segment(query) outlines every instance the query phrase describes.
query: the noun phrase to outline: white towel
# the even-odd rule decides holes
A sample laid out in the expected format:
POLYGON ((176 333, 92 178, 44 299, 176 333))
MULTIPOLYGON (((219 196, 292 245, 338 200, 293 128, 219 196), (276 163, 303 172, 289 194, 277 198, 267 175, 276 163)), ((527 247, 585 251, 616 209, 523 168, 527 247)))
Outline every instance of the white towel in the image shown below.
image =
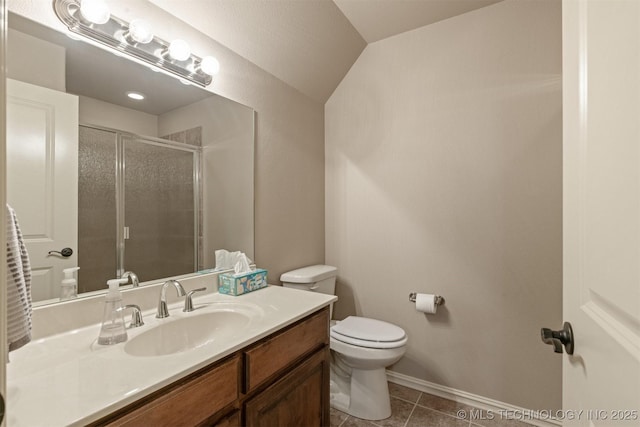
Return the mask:
POLYGON ((28 343, 31 339, 32 319, 31 272, 28 254, 19 228, 15 211, 7 204, 6 216, 7 224, 7 319, 8 347, 9 351, 15 350, 28 343))

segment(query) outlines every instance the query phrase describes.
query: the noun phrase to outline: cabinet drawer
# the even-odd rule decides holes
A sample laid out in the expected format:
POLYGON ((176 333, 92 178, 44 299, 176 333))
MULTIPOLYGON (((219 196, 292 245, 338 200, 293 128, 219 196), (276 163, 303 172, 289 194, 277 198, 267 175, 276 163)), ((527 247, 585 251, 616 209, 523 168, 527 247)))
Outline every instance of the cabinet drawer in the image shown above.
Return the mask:
POLYGON ((329 383, 330 367, 329 347, 325 345, 325 348, 315 353, 265 390, 252 399, 245 403, 245 427, 300 427, 317 427, 329 425, 329 383))
POLYGON ((329 310, 328 307, 322 310, 288 329, 245 351, 245 369, 246 375, 244 387, 244 392, 249 392, 262 384, 273 375, 284 370, 289 365, 302 356, 310 353, 328 343, 329 310))
POLYGON ((160 397, 147 399, 143 399, 138 403, 144 405, 129 411, 125 409, 122 417, 101 424, 111 426, 162 426, 197 425, 205 421, 218 411, 236 402, 239 396, 238 389, 240 369, 240 357, 237 356, 195 376, 189 377, 183 382, 165 391, 160 391, 160 397))

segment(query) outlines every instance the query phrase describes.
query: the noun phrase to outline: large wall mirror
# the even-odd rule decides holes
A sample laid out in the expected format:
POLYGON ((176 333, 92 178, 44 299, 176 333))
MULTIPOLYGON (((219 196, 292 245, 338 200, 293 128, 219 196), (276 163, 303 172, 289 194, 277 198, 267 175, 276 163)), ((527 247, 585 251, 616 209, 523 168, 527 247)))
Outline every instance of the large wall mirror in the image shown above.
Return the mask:
POLYGON ((30 257, 33 273, 32 294, 34 301, 59 302, 63 269, 77 267, 79 294, 105 289, 107 279, 119 277, 126 271, 134 271, 142 283, 214 269, 216 249, 239 250, 253 258, 254 113, 252 109, 139 64, 11 13, 9 17, 7 64, 7 201, 16 212, 30 257), (62 248, 72 248, 73 254, 69 255, 62 248), (134 99, 138 93, 145 99, 134 99))

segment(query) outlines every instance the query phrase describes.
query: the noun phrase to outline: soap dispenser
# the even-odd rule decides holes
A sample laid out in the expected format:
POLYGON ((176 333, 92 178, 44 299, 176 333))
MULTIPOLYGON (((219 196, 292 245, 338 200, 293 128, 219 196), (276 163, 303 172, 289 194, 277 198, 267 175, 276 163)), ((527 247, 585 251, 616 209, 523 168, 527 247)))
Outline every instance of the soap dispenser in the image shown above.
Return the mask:
POLYGON ((105 345, 113 345, 127 340, 127 333, 125 327, 122 310, 118 310, 122 307, 122 297, 119 288, 120 284, 127 283, 128 279, 112 279, 107 282, 109 289, 106 295, 102 325, 98 339, 98 344, 105 345))
POLYGON ((80 267, 73 267, 71 268, 63 269, 64 278, 61 283, 60 298, 61 301, 72 299, 77 297, 77 282, 74 276, 74 272, 80 269, 80 267))

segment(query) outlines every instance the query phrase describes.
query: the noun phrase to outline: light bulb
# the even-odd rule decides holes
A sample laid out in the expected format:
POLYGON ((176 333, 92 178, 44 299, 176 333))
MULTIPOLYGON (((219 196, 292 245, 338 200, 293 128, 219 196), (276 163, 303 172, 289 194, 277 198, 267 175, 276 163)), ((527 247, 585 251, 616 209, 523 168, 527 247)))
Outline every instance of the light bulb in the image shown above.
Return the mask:
POLYGON ((174 59, 180 61, 184 61, 188 59, 191 55, 191 51, 188 43, 183 40, 179 39, 172 41, 169 47, 169 55, 174 59))
POLYGON ((215 57, 211 56, 205 56, 202 60, 200 65, 200 69, 205 73, 212 76, 218 74, 220 69, 220 65, 218 61, 215 57))
POLYGON ((133 40, 139 43, 145 44, 150 42, 154 38, 151 26, 148 22, 141 19, 134 19, 129 25, 129 34, 133 40))
POLYGON ((109 21, 110 17, 110 12, 109 8, 106 3, 102 0, 82 0, 80 11, 83 17, 89 21, 96 24, 104 24, 109 21))

